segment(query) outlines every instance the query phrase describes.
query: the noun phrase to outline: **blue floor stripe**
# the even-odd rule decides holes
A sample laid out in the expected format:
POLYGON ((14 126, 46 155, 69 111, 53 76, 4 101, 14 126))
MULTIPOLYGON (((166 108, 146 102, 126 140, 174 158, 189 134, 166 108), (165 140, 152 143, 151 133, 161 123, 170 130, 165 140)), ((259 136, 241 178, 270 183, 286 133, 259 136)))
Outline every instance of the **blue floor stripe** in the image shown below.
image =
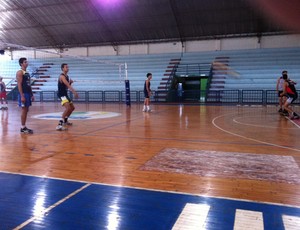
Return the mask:
MULTIPOLYGON (((300 217, 300 208, 235 200, 215 198, 138 189, 95 184, 93 184, 63 202, 46 214, 38 218, 24 227, 23 229, 124 229, 162 230, 172 229, 181 212, 187 203, 198 204, 208 204, 210 208, 206 222, 206 229, 233 229, 236 209, 256 211, 263 213, 265 229, 280 230, 284 229, 282 218, 282 214, 300 217)), ((11 174, 0 173, 1 190, 0 191, 0 229, 12 229, 31 218, 39 208, 47 208, 82 187, 86 183, 11 174)))

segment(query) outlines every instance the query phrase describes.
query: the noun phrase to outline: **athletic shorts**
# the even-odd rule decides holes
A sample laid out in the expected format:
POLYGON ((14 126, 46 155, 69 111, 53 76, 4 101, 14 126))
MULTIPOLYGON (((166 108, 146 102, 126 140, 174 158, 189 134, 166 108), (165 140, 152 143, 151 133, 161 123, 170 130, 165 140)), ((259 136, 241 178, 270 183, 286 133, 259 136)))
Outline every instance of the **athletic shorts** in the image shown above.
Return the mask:
POLYGON ((282 93, 284 92, 281 90, 279 90, 278 93, 278 97, 282 97, 281 94, 282 93))
POLYGON ((146 98, 150 98, 150 96, 148 92, 149 91, 144 91, 144 97, 146 98))
POLYGON ((0 92, 0 98, 6 99, 7 96, 5 90, 4 92, 0 92))
POLYGON ((28 107, 32 105, 31 97, 32 97, 31 93, 24 93, 25 101, 24 105, 21 101, 21 96, 19 92, 18 97, 18 106, 21 107, 28 107))
POLYGON ((58 96, 59 100, 60 99, 62 107, 65 103, 72 103, 72 101, 69 97, 68 95, 66 96, 58 96))
POLYGON ((298 94, 293 94, 295 95, 290 94, 287 94, 287 101, 290 105, 291 104, 298 98, 298 94))

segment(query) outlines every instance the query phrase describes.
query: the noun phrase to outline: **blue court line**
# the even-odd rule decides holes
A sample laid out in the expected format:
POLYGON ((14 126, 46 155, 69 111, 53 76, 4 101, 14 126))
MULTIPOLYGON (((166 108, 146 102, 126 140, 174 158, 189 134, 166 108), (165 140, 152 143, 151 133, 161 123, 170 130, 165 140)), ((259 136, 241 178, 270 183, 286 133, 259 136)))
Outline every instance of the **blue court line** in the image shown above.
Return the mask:
POLYGON ((261 212, 264 218, 264 223, 265 229, 280 230, 284 229, 282 219, 282 215, 286 215, 300 217, 300 208, 274 204, 270 204, 220 198, 206 197, 194 195, 142 189, 99 184, 89 184, 84 182, 70 181, 6 173, 0 173, 1 190, 0 191, 0 229, 12 229, 31 219, 33 220, 21 229, 131 229, 160 230, 172 229, 182 210, 187 203, 209 205, 210 209, 206 221, 206 229, 222 229, 226 230, 233 229, 235 217, 235 211, 238 209, 261 212), (50 210, 39 217, 38 213, 46 209, 50 210), (49 208, 61 200, 64 201, 50 209, 49 208), (71 196, 69 196, 80 188, 80 191, 71 196))

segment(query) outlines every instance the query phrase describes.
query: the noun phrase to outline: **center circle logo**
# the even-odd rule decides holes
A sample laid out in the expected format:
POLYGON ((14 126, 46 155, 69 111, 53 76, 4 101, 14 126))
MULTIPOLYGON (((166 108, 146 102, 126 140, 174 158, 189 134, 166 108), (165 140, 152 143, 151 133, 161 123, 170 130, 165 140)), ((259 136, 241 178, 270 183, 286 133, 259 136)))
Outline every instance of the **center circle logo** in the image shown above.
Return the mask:
MULTIPOLYGON (((86 112, 76 111, 71 114, 70 119, 75 120, 82 120, 99 119, 116 117, 121 115, 122 114, 113 112, 95 111, 90 111, 86 112)), ((55 113, 50 113, 40 114, 32 116, 33 118, 40 119, 53 120, 57 120, 61 119, 62 112, 59 112, 55 113)))

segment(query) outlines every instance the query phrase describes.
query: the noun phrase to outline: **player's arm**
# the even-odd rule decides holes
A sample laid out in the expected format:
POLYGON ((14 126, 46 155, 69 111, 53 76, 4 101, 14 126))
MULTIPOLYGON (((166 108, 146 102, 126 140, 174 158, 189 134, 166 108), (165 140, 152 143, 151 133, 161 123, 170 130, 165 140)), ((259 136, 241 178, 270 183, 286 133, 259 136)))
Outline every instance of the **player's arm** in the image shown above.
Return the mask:
POLYGON ((64 75, 60 75, 60 79, 59 80, 66 85, 69 90, 74 94, 75 98, 78 98, 78 93, 76 91, 67 80, 64 75))
POLYGON ((6 89, 6 85, 3 81, 2 84, 5 91, 6 89))
MULTIPOLYGON (((31 85, 31 84, 30 82, 29 88, 30 90, 31 100, 34 101, 34 97, 31 85)), ((31 78, 30 81, 31 83, 31 78)))
POLYGON ((22 104, 23 102, 24 104, 26 100, 25 98, 22 87, 23 78, 23 74, 22 70, 18 70, 20 71, 17 71, 16 75, 18 90, 20 94, 22 104))
POLYGON ((283 93, 282 91, 281 96, 285 96, 286 94, 286 88, 288 84, 286 81, 285 81, 283 85, 283 93))
POLYGON ((279 87, 280 78, 277 79, 276 90, 278 92, 280 90, 278 89, 279 87))

